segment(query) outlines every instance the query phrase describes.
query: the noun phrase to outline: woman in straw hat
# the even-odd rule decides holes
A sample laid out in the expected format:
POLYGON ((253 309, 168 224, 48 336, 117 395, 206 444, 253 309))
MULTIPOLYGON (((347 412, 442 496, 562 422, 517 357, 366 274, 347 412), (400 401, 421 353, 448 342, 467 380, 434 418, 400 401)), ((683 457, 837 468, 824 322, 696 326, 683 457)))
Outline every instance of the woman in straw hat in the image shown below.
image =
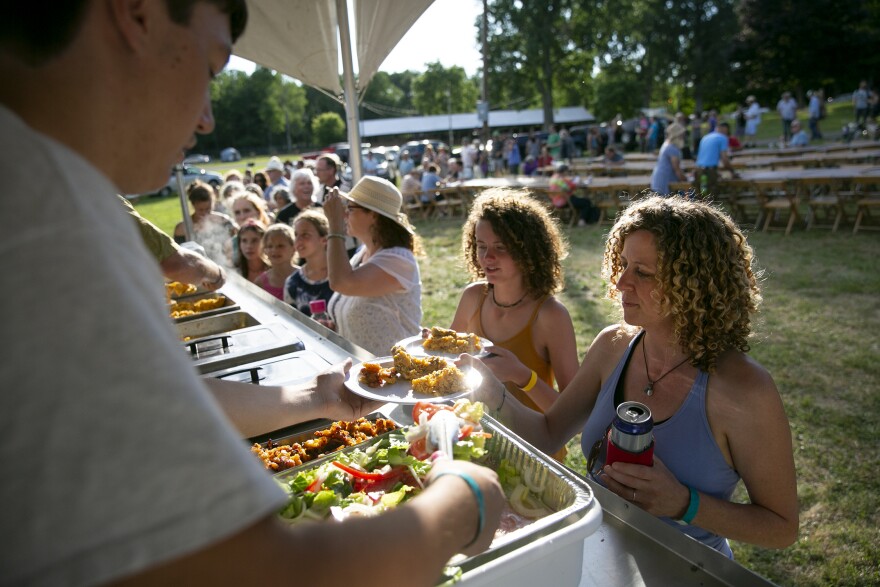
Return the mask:
POLYGON ((681 150, 684 143, 685 128, 677 122, 673 122, 666 129, 666 138, 660 149, 657 162, 651 177, 651 190, 661 195, 669 194, 669 183, 675 180, 683 182, 687 181, 686 175, 681 171, 680 164, 682 155, 681 150))
POLYGON ((329 222, 328 247, 328 271, 331 289, 335 291, 328 308, 334 327, 340 335, 376 355, 387 355, 394 344, 402 339, 419 334, 422 315, 420 270, 415 256, 420 250, 420 242, 405 214, 401 212, 402 196, 398 189, 388 181, 374 176, 364 176, 347 195, 335 188, 329 193, 323 205, 329 222), (349 261, 345 248, 345 232, 365 243, 349 261))

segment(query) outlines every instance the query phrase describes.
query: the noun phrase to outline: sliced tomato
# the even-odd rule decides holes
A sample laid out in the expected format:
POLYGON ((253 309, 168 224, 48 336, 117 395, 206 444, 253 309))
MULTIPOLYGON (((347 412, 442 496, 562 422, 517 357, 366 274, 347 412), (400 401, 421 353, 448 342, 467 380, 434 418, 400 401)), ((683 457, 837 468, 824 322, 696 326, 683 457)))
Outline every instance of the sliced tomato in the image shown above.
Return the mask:
POLYGON ((461 427, 459 433, 459 440, 470 437, 474 430, 474 426, 471 424, 466 424, 461 427))
POLYGON ((410 444, 409 453, 416 458, 420 460, 424 460, 430 456, 430 454, 427 450, 426 441, 426 437, 424 437, 414 441, 410 444))
POLYGON ((372 473, 353 468, 338 461, 333 461, 332 464, 342 470, 356 478, 375 481, 376 480, 380 480, 388 478, 395 474, 393 470, 386 473, 372 473))
POLYGON ((423 412, 427 413, 429 419, 437 411, 438 407, 434 404, 429 403, 427 402, 421 401, 414 404, 412 415, 414 423, 418 424, 420 420, 420 414, 423 412))

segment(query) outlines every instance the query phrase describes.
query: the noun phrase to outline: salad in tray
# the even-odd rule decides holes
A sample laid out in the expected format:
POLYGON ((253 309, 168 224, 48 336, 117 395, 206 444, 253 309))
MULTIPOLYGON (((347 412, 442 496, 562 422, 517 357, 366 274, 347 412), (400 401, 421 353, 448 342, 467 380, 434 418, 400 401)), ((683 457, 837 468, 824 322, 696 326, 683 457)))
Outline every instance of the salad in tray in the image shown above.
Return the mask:
MULTIPOLYGON (((451 406, 419 402, 413 409, 414 425, 388 433, 369 446, 340 452, 317 467, 302 471, 282 481, 290 496, 290 501, 280 512, 281 518, 290 523, 331 518, 341 520, 351 516, 370 516, 377 515, 414 497, 423 490, 434 459, 439 458, 429 422, 440 411, 450 411, 458 420, 458 435, 452 446, 452 458, 480 462, 486 455, 485 442, 492 435, 484 432, 480 424, 483 414, 483 404, 462 399, 451 406)), ((497 468, 512 510, 507 517, 507 523, 502 520, 501 534, 522 526, 530 520, 552 513, 535 494, 543 488, 523 483, 523 479, 508 462, 502 461, 497 468)))

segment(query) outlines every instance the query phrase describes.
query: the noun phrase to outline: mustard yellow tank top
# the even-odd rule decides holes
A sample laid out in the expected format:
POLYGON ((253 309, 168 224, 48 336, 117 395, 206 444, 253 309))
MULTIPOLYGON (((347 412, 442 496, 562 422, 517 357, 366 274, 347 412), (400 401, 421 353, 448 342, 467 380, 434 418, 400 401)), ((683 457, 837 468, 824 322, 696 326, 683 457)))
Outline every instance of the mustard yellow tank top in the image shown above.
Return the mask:
MULTIPOLYGON (((554 377, 550 363, 546 361, 535 351, 532 336, 532 328, 540 308, 548 296, 543 296, 538 302, 529 320, 523 329, 512 337, 503 341, 492 340, 494 344, 513 352, 521 362, 529 368, 535 371, 538 377, 552 387, 554 386, 554 377)), ((467 323, 468 332, 472 332, 482 337, 486 337, 481 322, 481 311, 483 303, 486 298, 488 288, 483 288, 477 309, 467 323)), ((511 382, 506 382, 507 389, 518 400, 528 407, 536 411, 543 412, 528 394, 511 382)))

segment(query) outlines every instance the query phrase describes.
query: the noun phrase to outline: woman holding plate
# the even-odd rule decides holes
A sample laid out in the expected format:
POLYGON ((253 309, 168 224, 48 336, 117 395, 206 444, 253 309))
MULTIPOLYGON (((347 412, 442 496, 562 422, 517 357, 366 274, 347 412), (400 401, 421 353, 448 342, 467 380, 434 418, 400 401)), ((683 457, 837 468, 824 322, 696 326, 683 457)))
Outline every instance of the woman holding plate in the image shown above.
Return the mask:
POLYGON ((331 289, 335 292, 329 303, 328 311, 333 321, 331 325, 344 338, 378 356, 388 355, 392 346, 402 339, 419 334, 422 315, 420 271, 416 257, 421 251, 420 241, 401 209, 403 200, 399 190, 388 181, 374 176, 364 176, 347 195, 335 188, 329 193, 323 205, 330 229, 327 239, 328 273, 331 289), (349 261, 345 248, 346 233, 365 243, 349 261))
POLYGON ((490 350, 495 356, 483 360, 495 376, 505 383, 509 392, 528 408, 545 412, 558 398, 553 380, 564 390, 579 368, 573 323, 567 309, 553 294, 563 288, 562 260, 567 256, 567 247, 557 223, 544 206, 523 190, 497 188, 484 191, 475 201, 463 230, 463 252, 468 269, 475 281, 464 290, 451 326, 452 330, 475 333, 495 342, 490 350))
POLYGON ((609 298, 619 303, 621 321, 598 333, 574 379, 544 416, 522 408, 478 361, 465 357, 464 365, 475 364, 485 375, 477 396, 525 438, 544 450, 556 450, 579 432, 591 475, 612 491, 701 542, 732 558, 728 538, 768 548, 785 548, 797 538, 798 502, 790 426, 776 385, 767 370, 747 354, 754 316, 761 298, 752 250, 737 225, 715 206, 674 196, 666 198, 654 196, 639 200, 622 213, 607 237, 603 267, 609 298), (608 465, 600 452, 619 405, 632 401, 646 405, 653 415, 653 465, 618 462, 608 465), (738 504, 731 499, 741 479, 749 498, 738 504))

